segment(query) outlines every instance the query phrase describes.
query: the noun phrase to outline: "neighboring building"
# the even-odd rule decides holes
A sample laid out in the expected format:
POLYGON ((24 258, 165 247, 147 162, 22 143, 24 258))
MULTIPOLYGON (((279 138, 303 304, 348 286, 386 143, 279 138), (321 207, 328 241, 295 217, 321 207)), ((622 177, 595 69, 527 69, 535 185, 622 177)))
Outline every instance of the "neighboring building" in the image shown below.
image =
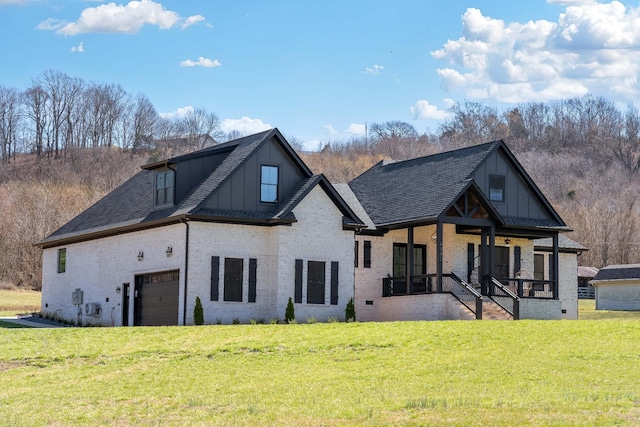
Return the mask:
POLYGON ((594 278, 591 283, 596 289, 595 296, 596 310, 640 310, 640 264, 630 264, 626 265, 610 265, 600 269, 594 278))
POLYGON ((594 286, 589 282, 594 279, 597 274, 599 270, 594 267, 578 266, 578 299, 595 299, 595 290, 594 286))
POLYGON ((141 172, 38 244, 43 247, 42 311, 64 318, 105 325, 191 324, 196 296, 202 300, 206 323, 282 318, 289 298, 293 299, 297 320, 343 318, 346 302, 354 297, 358 320, 390 320, 490 318, 486 310, 498 310, 512 318, 577 318, 576 283, 577 253, 584 248, 558 234, 569 229, 503 142, 499 141, 401 162, 381 162, 348 184, 332 185, 323 175, 313 175, 276 128, 179 157, 144 166, 141 172), (542 272, 536 261, 543 254, 542 272))

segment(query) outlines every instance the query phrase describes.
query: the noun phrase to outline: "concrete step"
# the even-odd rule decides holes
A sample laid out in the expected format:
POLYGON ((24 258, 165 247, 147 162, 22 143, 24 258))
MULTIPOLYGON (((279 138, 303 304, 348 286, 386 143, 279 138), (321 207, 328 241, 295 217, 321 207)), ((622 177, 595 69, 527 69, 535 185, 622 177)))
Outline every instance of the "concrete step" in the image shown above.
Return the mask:
POLYGON ((505 310, 493 301, 487 297, 483 297, 483 311, 482 315, 483 320, 513 320, 513 317, 505 310))

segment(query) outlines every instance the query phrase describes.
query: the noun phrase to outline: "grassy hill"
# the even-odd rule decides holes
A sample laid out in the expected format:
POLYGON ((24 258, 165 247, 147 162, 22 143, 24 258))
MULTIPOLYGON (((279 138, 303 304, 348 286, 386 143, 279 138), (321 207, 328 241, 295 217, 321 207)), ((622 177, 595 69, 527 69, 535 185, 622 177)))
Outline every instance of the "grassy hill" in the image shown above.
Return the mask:
POLYGON ((640 423, 640 320, 602 320, 598 321, 559 321, 477 322, 469 321, 368 323, 293 325, 243 325, 184 327, 33 329, 0 329, 0 425, 426 425, 632 425, 640 423))

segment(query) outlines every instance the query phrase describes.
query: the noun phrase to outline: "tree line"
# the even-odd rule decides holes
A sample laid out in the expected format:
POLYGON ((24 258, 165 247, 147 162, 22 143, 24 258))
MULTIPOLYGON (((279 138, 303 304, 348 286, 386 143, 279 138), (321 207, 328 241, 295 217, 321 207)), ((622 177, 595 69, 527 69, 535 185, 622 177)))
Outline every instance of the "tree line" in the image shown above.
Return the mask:
MULTIPOLYGON (((200 108, 189 110, 182 116, 171 118, 161 117, 147 96, 129 94, 118 84, 85 81, 56 70, 47 70, 37 77, 23 90, 0 85, 0 254, 0 282, 21 283, 37 287, 40 280, 41 252, 32 246, 134 174, 141 164, 201 148, 207 145, 243 136, 240 132, 222 133, 217 115, 200 108)), ((366 133, 346 140, 332 141, 316 152, 302 152, 302 140, 292 136, 286 137, 314 172, 323 173, 333 182, 347 182, 382 159, 402 160, 499 139, 504 140, 574 232, 568 236, 590 248, 579 257, 580 264, 601 267, 610 263, 640 263, 640 214, 637 201, 640 179, 640 112, 631 104, 621 108, 605 98, 586 95, 578 98, 548 102, 523 103, 503 110, 466 100, 452 105, 447 116, 434 131, 420 132, 410 123, 398 120, 368 124, 366 133)))

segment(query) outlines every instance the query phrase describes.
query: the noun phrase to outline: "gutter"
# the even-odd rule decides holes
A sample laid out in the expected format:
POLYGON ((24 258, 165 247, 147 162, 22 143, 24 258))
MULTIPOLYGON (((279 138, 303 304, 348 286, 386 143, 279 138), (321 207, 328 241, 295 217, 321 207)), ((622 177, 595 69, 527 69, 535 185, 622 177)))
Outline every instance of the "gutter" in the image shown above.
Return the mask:
POLYGON ((185 224, 186 228, 185 237, 185 253, 184 276, 184 284, 183 319, 183 326, 186 326, 187 310, 188 271, 189 257, 189 233, 190 229, 189 224, 189 217, 185 217, 181 219, 181 223, 185 224))

